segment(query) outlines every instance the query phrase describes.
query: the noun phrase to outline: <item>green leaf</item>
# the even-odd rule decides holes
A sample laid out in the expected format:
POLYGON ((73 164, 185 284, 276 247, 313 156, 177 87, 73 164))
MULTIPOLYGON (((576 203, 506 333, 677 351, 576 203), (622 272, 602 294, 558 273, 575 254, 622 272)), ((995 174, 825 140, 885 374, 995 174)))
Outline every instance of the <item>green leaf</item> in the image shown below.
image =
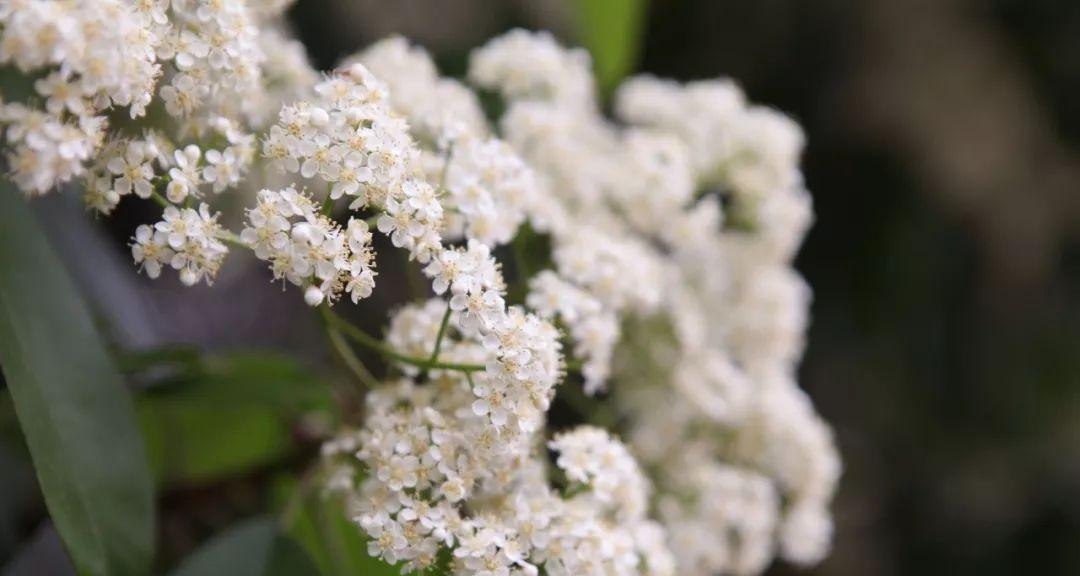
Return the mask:
POLYGON ((583 44, 591 52, 600 88, 604 93, 609 94, 627 74, 633 70, 637 62, 649 0, 569 0, 574 9, 579 37, 583 44))
POLYGON ((347 516, 345 504, 339 499, 323 495, 317 486, 289 478, 279 482, 276 488, 284 513, 287 531, 307 551, 326 576, 398 576, 401 572, 400 567, 391 565, 369 555, 367 551, 368 539, 357 524, 347 516))
POLYGON ((165 397, 140 400, 137 405, 138 422, 143 432, 154 477, 163 485, 209 483, 279 461, 291 452, 289 426, 272 411, 264 407, 243 405, 217 406, 191 399, 165 397))
POLYGON ((313 576, 321 574, 303 549, 294 541, 280 532, 276 522, 268 517, 259 517, 244 522, 218 535, 186 559, 170 576, 313 576))
MULTIPOLYGON (((269 354, 233 353, 228 355, 187 358, 188 369, 179 380, 159 386, 162 390, 141 394, 136 400, 138 419, 145 439, 154 476, 163 484, 211 482, 278 462, 293 453, 293 424, 297 418, 320 415, 328 426, 332 424, 334 407, 329 386, 294 360, 269 354)), ((142 358, 136 358, 128 364, 142 364, 142 358)), ((153 350, 146 357, 162 356, 153 350)))
POLYGON ((107 353, 84 304, 26 203, 9 185, 0 185, 0 361, 50 515, 80 574, 118 576, 147 574, 153 557, 155 533, 153 487, 130 396, 107 353))

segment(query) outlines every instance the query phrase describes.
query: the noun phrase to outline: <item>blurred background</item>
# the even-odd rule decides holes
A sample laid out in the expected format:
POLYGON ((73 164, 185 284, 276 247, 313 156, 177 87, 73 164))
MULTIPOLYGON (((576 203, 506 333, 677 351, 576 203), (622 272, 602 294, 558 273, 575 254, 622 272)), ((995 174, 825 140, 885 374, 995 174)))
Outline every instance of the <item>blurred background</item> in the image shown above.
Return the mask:
MULTIPOLYGON (((1080 574, 1080 2, 1069 0, 738 0, 652 0, 629 23, 628 64, 632 70, 683 80, 729 76, 740 82, 752 101, 780 109, 802 123, 809 140, 803 164, 818 218, 796 263, 816 294, 801 381, 836 434, 846 468, 835 507, 837 527, 834 553, 808 575, 979 574, 1080 574)), ((121 350, 185 342, 207 350, 270 349, 322 363, 325 348, 298 298, 267 283, 259 265, 230 267, 214 289, 184 289, 168 282, 149 283, 131 270, 125 244, 136 224, 147 220, 154 208, 125 203, 110 222, 93 222, 75 202, 52 195, 34 204, 52 239, 121 350)), ((350 0, 303 0, 289 13, 297 34, 321 69, 384 36, 401 33, 429 49, 447 74, 462 74, 469 49, 512 27, 552 30, 567 43, 606 49, 606 30, 627 25, 603 10, 585 15, 562 0, 350 0)), ((319 422, 286 429, 241 474, 224 473, 203 461, 204 472, 174 481, 162 498, 162 563, 185 553, 213 530, 274 497, 251 489, 312 454, 319 422)), ((58 549, 18 441, 0 449, 0 564, 8 574, 41 574, 58 549)), ((182 449, 165 445, 157 460, 159 477, 184 468, 182 449)), ((140 405, 140 418, 161 420, 161 409, 183 421, 183 410, 172 405, 140 405)), ((382 310, 396 296, 377 291, 365 309, 382 310)), ((771 574, 796 572, 781 564, 771 574)))

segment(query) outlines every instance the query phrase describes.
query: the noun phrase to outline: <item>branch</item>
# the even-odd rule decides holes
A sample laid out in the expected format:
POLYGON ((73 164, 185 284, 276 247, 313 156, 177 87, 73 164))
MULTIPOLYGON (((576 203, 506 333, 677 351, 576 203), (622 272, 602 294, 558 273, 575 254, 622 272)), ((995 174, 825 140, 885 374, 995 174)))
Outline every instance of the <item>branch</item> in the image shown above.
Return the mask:
POLYGON ((485 370, 485 366, 480 364, 454 363, 433 361, 429 359, 412 357, 398 351, 373 337, 334 313, 326 304, 320 307, 320 311, 325 321, 331 326, 356 343, 372 350, 391 360, 410 365, 426 370, 450 370, 468 373, 481 371, 485 370))

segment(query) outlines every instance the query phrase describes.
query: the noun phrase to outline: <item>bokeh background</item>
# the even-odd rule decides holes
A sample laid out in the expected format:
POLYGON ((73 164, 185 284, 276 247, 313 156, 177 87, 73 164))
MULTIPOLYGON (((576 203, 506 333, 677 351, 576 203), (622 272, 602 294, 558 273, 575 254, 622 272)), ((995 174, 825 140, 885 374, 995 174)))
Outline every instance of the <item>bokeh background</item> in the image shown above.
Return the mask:
MULTIPOLYGON (((633 70, 684 80, 725 76, 737 78, 753 101, 778 108, 801 122, 809 139, 803 166, 818 218, 796 263, 816 293, 801 381, 835 431, 846 468, 835 507, 837 527, 834 553, 808 575, 980 574, 1080 574, 1080 3, 1072 0, 652 0, 634 30, 633 70)), ((50 197, 34 203, 41 221, 121 350, 184 342, 206 350, 245 348, 275 349, 321 362, 326 350, 294 294, 282 295, 255 266, 231 270, 212 290, 187 290, 166 281, 151 284, 136 276, 127 261, 125 241, 154 208, 125 204, 109 223, 89 220, 75 201, 50 197)), ((402 34, 429 48, 446 73, 461 74, 469 49, 514 26, 551 30, 570 45, 584 41, 579 14, 562 0, 349 0, 303 0, 289 12, 296 32, 321 68, 386 35, 402 34)), ((267 479, 310 456, 315 444, 293 429, 284 463, 258 467, 229 478, 176 484, 162 495, 163 564, 189 550, 213 530, 265 504, 267 479)), ((0 562, 4 574, 64 574, 64 563, 18 441, 10 439, 0 447, 0 562)), ((379 310, 400 297, 378 291, 366 310, 379 310)), ((771 574, 797 572, 780 564, 771 574)))

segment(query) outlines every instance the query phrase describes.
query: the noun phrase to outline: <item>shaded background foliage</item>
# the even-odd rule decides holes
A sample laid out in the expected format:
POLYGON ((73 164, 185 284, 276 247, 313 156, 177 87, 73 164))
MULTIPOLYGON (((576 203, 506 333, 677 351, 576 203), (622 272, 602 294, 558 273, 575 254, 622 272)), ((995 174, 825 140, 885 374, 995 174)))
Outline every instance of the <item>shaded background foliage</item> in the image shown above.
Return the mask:
MULTIPOLYGON (((643 7, 629 59, 634 69, 684 80, 725 75, 739 80, 753 101, 771 105, 799 119, 809 138, 803 165, 818 217, 796 264, 816 292, 801 382, 835 430, 846 467, 836 507, 836 550, 812 575, 1080 573, 1080 319, 1080 4, 1066 0, 757 0, 654 0, 643 7)), ((255 371, 236 348, 284 351, 302 365, 281 366, 282 376, 330 364, 320 335, 296 294, 281 294, 256 263, 231 260, 214 289, 190 289, 134 276, 124 246, 136 224, 151 217, 153 208, 124 202, 114 220, 93 223, 74 202, 54 197, 34 202, 37 212, 118 350, 147 349, 184 342, 255 371)), ((333 424, 309 418, 279 420, 278 400, 263 396, 247 417, 226 405, 208 421, 236 425, 236 438, 258 438, 263 444, 239 447, 249 458, 240 470, 216 468, 214 460, 176 465, 182 446, 159 446, 159 565, 164 568, 237 519, 285 506, 295 488, 295 473, 315 454, 319 434, 333 424)), ((305 0, 293 8, 290 19, 320 68, 390 33, 401 33, 428 47, 448 74, 461 74, 469 49, 512 26, 552 29, 567 42, 580 43, 584 33, 577 6, 555 0, 400 0, 305 0)), ((0 446, 0 563, 9 574, 46 574, 61 553, 44 520, 44 510, 18 438, 0 446)), ((140 418, 154 439, 184 437, 182 432, 207 428, 203 416, 185 429, 187 403, 169 394, 168 381, 213 382, 218 364, 181 365, 180 372, 139 374, 134 383, 152 389, 137 402, 140 418)), ((405 300, 406 285, 382 284, 356 317, 375 328, 387 306, 405 300)), ((327 538, 318 510, 297 513, 309 539, 327 538)), ((312 381, 302 402, 317 408, 329 394, 312 381)), ((401 261, 379 261, 385 278, 401 275, 401 261)), ((601 10, 591 16, 593 30, 611 28, 601 10)), ((10 406, 0 403, 0 419, 10 431, 10 406)), ((321 568, 343 560, 316 556, 321 568)), ((226 431, 208 440, 218 446, 226 431)), ((794 572, 779 565, 771 573, 794 572)))

